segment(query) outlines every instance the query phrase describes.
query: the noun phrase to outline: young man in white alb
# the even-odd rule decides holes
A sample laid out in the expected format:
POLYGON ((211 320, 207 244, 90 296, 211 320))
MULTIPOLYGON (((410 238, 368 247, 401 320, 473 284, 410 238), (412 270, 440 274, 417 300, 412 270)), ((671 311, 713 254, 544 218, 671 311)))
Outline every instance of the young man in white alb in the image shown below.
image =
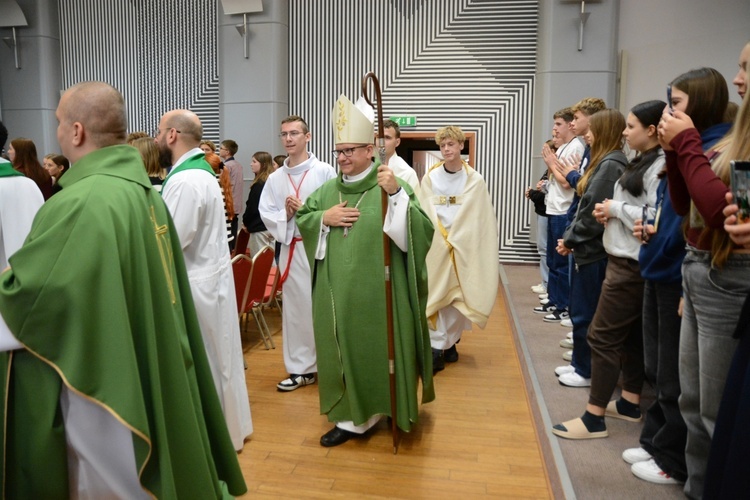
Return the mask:
POLYGON ((288 155, 282 166, 268 177, 259 201, 259 211, 264 224, 275 240, 281 244, 279 259, 280 282, 283 289, 284 303, 282 315, 282 329, 284 364, 290 376, 277 384, 278 391, 292 391, 316 381, 317 362, 312 317, 312 298, 310 269, 303 242, 296 224, 295 215, 308 196, 326 181, 335 177, 336 173, 332 166, 317 159, 307 148, 311 135, 305 120, 293 114, 282 121, 280 137, 288 155))

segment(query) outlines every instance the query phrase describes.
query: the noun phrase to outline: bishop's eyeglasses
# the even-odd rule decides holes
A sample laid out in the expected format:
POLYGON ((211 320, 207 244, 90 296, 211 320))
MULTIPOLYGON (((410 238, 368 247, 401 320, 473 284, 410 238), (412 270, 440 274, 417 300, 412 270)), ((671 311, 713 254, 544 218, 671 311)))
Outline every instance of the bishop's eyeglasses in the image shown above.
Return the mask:
POLYGON ((369 145, 359 145, 361 146, 356 146, 351 148, 347 148, 339 150, 332 150, 333 155, 337 158, 341 154, 348 158, 348 157, 352 157, 353 154, 355 149, 361 148, 365 148, 369 145))

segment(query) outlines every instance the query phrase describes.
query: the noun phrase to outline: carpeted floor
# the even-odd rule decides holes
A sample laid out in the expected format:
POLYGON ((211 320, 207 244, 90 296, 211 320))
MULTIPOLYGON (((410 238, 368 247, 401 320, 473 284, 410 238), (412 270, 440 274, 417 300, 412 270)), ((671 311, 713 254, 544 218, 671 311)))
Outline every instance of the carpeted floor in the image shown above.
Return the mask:
MULTIPOLYGON (((538 266, 504 265, 503 271, 508 300, 528 362, 528 371, 532 383, 528 386, 537 390, 536 399, 539 403, 543 426, 539 438, 549 440, 551 457, 557 464, 563 486, 570 498, 572 489, 577 499, 601 499, 605 498, 622 499, 661 499, 684 498, 681 485, 655 485, 636 478, 630 471, 630 466, 621 459, 621 452, 627 448, 637 447, 642 424, 607 418, 609 438, 577 441, 558 438, 550 432, 550 426, 583 415, 588 395, 588 388, 571 388, 560 385, 554 373, 555 367, 567 364, 561 357, 565 350, 558 345, 569 330, 556 323, 545 323, 540 315, 531 310, 539 304, 537 295, 530 291, 530 286, 540 282, 538 266)), ((653 402, 653 392, 647 384, 643 391, 642 406, 644 410, 653 402)), ((619 388, 613 398, 619 396, 619 388)))

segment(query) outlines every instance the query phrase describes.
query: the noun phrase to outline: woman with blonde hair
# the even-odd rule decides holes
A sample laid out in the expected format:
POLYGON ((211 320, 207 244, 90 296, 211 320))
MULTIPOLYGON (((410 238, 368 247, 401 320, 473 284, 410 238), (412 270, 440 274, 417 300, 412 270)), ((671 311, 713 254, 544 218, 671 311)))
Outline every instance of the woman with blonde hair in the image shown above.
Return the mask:
POLYGON ((247 199, 245 211, 243 215, 243 230, 250 232, 250 238, 248 246, 251 255, 255 255, 263 246, 267 245, 275 248, 274 240, 261 218, 258 208, 262 191, 269 175, 275 170, 273 164, 273 159, 269 153, 264 151, 260 151, 253 154, 251 167, 255 177, 250 187, 250 191, 247 199))
MULTIPOLYGON (((575 217, 558 244, 557 250, 562 255, 573 254, 575 264, 571 277, 571 299, 570 313, 575 329, 572 361, 570 367, 559 367, 555 372, 560 378, 561 386, 584 387, 591 385, 591 352, 585 335, 596 311, 607 267, 608 257, 603 241, 604 226, 598 222, 594 214, 595 205, 613 196, 615 184, 622 174, 628 162, 622 150, 623 138, 626 122, 622 114, 615 109, 605 109, 590 116, 589 130, 584 136, 591 149, 590 164, 576 186, 580 199, 575 217)), ((607 433, 604 424, 605 403, 602 407, 589 404, 583 417, 553 426, 552 432, 561 437, 575 439, 606 437, 607 433)))
POLYGON ((204 151, 205 155, 211 153, 216 154, 216 147, 214 142, 210 140, 202 140, 199 145, 200 149, 204 151))
POLYGON ((165 169, 161 165, 159 161, 159 151, 153 139, 149 137, 138 138, 133 140, 131 145, 140 151, 148 177, 154 189, 160 192, 166 175, 165 169))
POLYGON ((672 82, 673 114, 664 112, 659 128, 660 141, 666 153, 669 192, 676 212, 687 217, 685 232, 688 246, 682 269, 683 281, 683 311, 680 335, 679 374, 682 393, 678 402, 689 433, 685 451, 688 476, 684 492, 690 498, 702 498, 707 462, 720 402, 731 360, 738 342, 732 335, 738 321, 744 300, 750 290, 750 255, 747 250, 732 241, 724 228, 726 200, 730 182, 730 160, 750 160, 750 108, 745 98, 723 152, 716 156, 710 148, 730 126, 722 122, 728 99, 727 85, 721 74, 710 68, 701 68, 684 74, 672 82))

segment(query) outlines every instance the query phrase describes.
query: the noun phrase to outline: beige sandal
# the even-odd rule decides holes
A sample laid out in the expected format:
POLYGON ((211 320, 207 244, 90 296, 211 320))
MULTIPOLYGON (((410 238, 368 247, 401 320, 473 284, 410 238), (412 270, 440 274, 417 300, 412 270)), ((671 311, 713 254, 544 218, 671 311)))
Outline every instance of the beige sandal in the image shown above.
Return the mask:
POLYGON ((618 412, 616 404, 616 400, 611 400, 608 404, 605 410, 605 417, 608 417, 620 419, 627 421, 636 423, 641 422, 643 418, 642 413, 640 417, 636 418, 625 415, 618 412))
POLYGON ((566 439, 586 439, 603 438, 608 437, 608 432, 607 430, 596 432, 589 432, 586 427, 581 418, 578 418, 561 423, 555 426, 552 429, 553 434, 566 439))

